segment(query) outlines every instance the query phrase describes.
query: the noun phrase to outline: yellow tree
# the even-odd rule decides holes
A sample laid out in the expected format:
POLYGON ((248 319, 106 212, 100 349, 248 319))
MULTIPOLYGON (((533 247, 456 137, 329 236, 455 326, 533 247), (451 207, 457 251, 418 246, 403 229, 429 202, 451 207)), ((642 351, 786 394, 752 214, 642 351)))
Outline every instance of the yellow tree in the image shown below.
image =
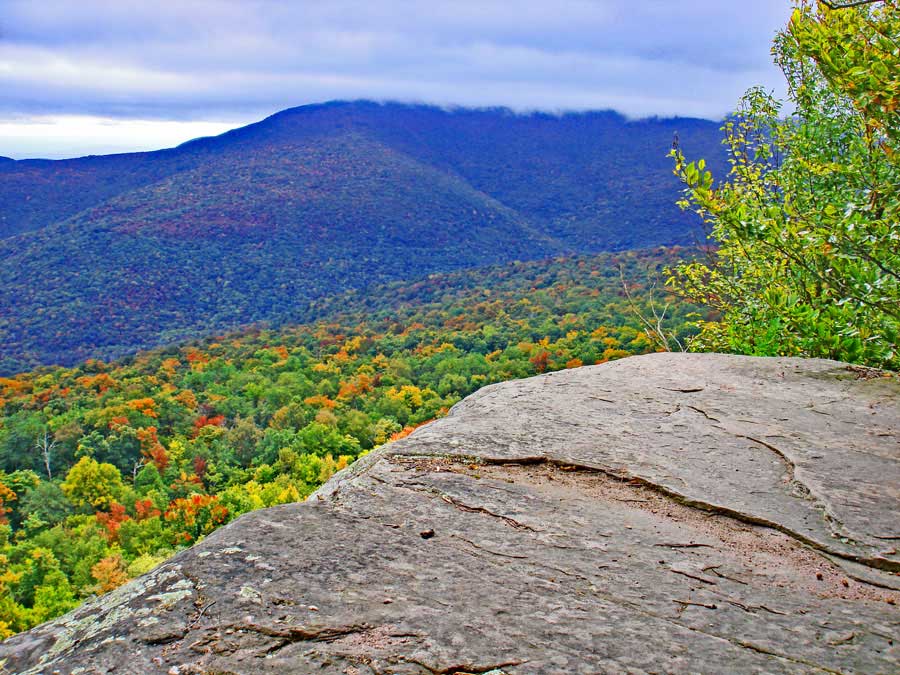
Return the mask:
POLYGON ((69 471, 61 487, 67 498, 77 507, 89 506, 95 510, 106 510, 115 502, 119 501, 125 489, 120 473, 114 465, 106 463, 99 463, 90 457, 82 457, 69 471))

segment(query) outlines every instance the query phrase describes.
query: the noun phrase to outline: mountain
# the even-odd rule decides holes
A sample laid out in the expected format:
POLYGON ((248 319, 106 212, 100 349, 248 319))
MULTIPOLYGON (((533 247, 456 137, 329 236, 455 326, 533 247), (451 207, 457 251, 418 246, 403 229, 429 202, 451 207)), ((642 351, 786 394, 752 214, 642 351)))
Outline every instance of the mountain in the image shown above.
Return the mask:
POLYGON ((717 123, 690 119, 629 121, 614 112, 516 115, 506 110, 446 110, 423 106, 357 102, 323 104, 286 110, 256 124, 163 151, 55 161, 27 160, 0 164, 0 371, 53 362, 67 364, 92 356, 110 357, 179 338, 253 322, 289 320, 311 300, 349 289, 513 260, 691 242, 690 219, 674 207, 678 186, 665 155, 676 130, 688 152, 721 161, 717 123))

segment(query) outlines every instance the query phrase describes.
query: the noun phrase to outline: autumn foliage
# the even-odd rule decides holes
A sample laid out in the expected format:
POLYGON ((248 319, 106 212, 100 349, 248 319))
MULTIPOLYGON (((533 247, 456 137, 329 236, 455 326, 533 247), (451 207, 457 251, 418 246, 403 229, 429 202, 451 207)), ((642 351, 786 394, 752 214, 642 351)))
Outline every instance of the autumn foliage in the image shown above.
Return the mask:
MULTIPOLYGON (((303 499, 332 475, 375 446, 403 438, 428 421, 443 416, 460 399, 487 384, 654 350, 622 295, 618 265, 638 279, 684 252, 654 251, 516 264, 479 272, 439 276, 393 288, 354 312, 345 295, 322 303, 323 322, 271 330, 249 329, 205 341, 138 354, 121 363, 87 362, 75 368, 56 368, 0 379, 0 523, 0 597, 27 599, 0 605, 0 635, 18 631, 66 611, 90 594, 112 589, 249 510, 303 499), (52 479, 34 443, 47 432, 52 479), (21 591, 26 583, 41 587, 40 602, 21 591)), ((680 330, 691 307, 679 306, 672 314, 670 329, 680 330)), ((634 293, 639 302, 648 301, 639 289, 634 293)))

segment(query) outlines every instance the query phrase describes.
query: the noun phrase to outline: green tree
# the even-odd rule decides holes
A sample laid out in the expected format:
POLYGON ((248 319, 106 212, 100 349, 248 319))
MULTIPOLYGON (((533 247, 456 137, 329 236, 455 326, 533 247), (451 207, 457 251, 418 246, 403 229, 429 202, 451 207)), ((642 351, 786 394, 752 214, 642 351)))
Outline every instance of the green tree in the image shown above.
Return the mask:
POLYGON ((19 509, 22 520, 32 517, 37 518, 44 523, 51 526, 61 522, 72 513, 72 505, 66 497, 58 484, 48 481, 41 481, 32 489, 27 491, 21 500, 19 509))
POLYGON ((39 471, 42 467, 40 454, 35 447, 35 441, 41 434, 45 427, 41 414, 28 410, 22 410, 6 418, 3 425, 0 429, 0 468, 9 471, 26 468, 39 471))
POLYGON ((894 369, 900 368, 900 151, 900 14, 896 0, 838 9, 804 0, 796 4, 789 26, 775 38, 773 53, 786 78, 793 110, 784 117, 782 104, 759 88, 750 90, 724 128, 731 166, 727 179, 716 186, 703 160, 688 163, 679 148, 674 148, 675 171, 687 185, 681 207, 694 209, 703 219, 717 245, 708 261, 680 264, 669 281, 681 293, 718 311, 718 320, 701 322, 701 332, 692 345, 701 349, 764 355, 802 355, 831 358, 894 369))
POLYGON ((134 480, 134 487, 138 495, 144 497, 154 491, 162 494, 166 494, 166 486, 157 468, 152 464, 145 464, 137 473, 134 480))
POLYGON ((335 428, 315 422, 311 422, 297 433, 294 446, 302 454, 313 454, 321 457, 329 454, 334 456, 345 455, 357 456, 360 451, 360 445, 358 440, 351 436, 342 434, 335 428))
POLYGON ((64 523, 42 531, 33 537, 33 545, 51 550, 74 589, 85 589, 94 584, 95 580, 91 575, 91 567, 110 552, 104 530, 97 522, 94 516, 84 515, 75 515, 69 517, 64 523))
POLYGON ((245 467, 249 466, 253 461, 256 455, 257 449, 263 438, 264 434, 262 430, 258 428, 251 418, 237 418, 233 425, 224 435, 224 442, 231 450, 238 463, 245 467))
POLYGON ((33 626, 61 615, 77 606, 80 602, 76 599, 67 577, 57 569, 45 574, 42 584, 35 589, 33 607, 30 613, 30 621, 33 626))

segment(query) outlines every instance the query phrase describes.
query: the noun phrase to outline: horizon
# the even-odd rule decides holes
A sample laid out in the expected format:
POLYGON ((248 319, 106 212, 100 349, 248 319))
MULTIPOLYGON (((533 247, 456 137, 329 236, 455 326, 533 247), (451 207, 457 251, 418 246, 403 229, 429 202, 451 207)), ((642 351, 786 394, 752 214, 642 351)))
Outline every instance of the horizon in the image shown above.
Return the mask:
MULTIPOLYGON (((612 108, 600 109, 568 110, 516 109, 506 106, 481 106, 441 105, 423 102, 391 100, 357 99, 336 99, 288 107, 271 113, 259 119, 235 126, 229 126, 214 133, 203 134, 158 147, 144 149, 54 157, 46 156, 30 156, 16 157, 0 153, 0 159, 18 161, 57 161, 74 160, 115 155, 141 154, 170 150, 199 141, 221 137, 231 132, 263 123, 284 113, 310 108, 321 108, 330 106, 367 104, 385 107, 390 106, 436 110, 449 114, 466 112, 501 113, 517 117, 545 116, 559 119, 569 116, 583 116, 607 114, 615 115, 629 123, 638 123, 648 121, 663 121, 686 120, 716 123, 723 122, 725 118, 715 119, 678 115, 653 115, 632 117, 612 108)), ((0 137, 3 126, 0 121, 0 137)))
POLYGON ((187 3, 84 2, 6 0, 0 30, 0 156, 55 159, 159 149, 244 126, 287 108, 323 101, 368 100, 467 108, 504 107, 521 113, 614 110, 631 119, 678 116, 721 121, 749 87, 758 85, 784 97, 783 79, 768 54, 773 35, 787 23, 791 4, 785 0, 762 0, 752 8, 709 0, 695 0, 677 5, 657 2, 628 5, 612 0, 563 0, 553 5, 533 0, 517 3, 436 0, 424 11, 415 3, 399 0, 370 3, 340 0, 325 6, 309 3, 204 0, 187 3))

